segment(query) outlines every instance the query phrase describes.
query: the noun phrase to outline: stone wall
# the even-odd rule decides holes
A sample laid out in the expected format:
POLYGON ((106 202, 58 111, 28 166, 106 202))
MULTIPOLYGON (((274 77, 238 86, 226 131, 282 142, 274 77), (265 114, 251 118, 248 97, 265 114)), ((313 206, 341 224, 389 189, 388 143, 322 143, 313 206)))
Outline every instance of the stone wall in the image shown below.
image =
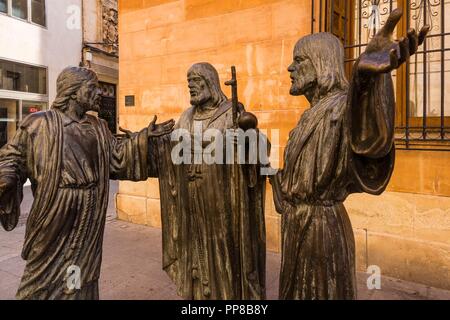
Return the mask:
POLYGON ((379 265, 383 274, 403 279, 422 283, 450 290, 450 152, 424 151, 411 151, 397 150, 395 169, 387 192, 378 197, 365 194, 356 194, 349 197, 345 204, 350 216, 357 242, 357 266, 359 270, 364 270, 369 265, 379 265))
MULTIPOLYGON (((272 139, 274 153, 282 154, 289 132, 295 125, 307 105, 304 98, 293 97, 289 95, 290 79, 286 69, 291 62, 294 44, 302 36, 310 32, 310 9, 308 2, 295 0, 283 1, 220 1, 187 0, 183 1, 119 1, 120 74, 119 103, 120 125, 126 128, 136 130, 147 125, 153 114, 157 114, 160 120, 179 117, 180 113, 189 106, 189 95, 186 78, 187 69, 195 62, 208 61, 217 68, 222 82, 230 79, 230 67, 235 64, 238 74, 240 101, 259 118, 259 127, 263 129, 276 128, 280 130, 278 144, 272 139), (135 95, 136 107, 124 107, 125 95, 135 95)), ((125 220, 159 226, 159 205, 156 179, 147 182, 134 184, 125 182, 120 184, 120 192, 117 199, 120 217, 125 220)), ((280 251, 280 219, 273 209, 270 192, 268 192, 267 211, 267 233, 269 250, 280 251)), ((228 87, 222 86, 227 95, 231 95, 228 87)))

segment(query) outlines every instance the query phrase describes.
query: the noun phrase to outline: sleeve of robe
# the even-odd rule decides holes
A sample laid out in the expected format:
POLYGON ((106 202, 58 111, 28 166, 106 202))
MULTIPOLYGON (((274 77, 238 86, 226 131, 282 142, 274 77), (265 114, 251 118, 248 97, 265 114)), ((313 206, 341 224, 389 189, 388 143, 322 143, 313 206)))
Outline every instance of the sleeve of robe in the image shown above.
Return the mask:
POLYGON ((107 138, 110 143, 110 178, 116 180, 145 181, 148 177, 148 129, 146 128, 138 132, 122 137, 117 137, 113 136, 106 126, 106 122, 102 121, 107 138))
POLYGON ((171 158, 172 147, 171 134, 150 139, 148 153, 148 176, 154 178, 158 178, 160 195, 162 234, 163 258, 163 269, 175 283, 183 283, 182 272, 179 271, 183 264, 182 258, 181 245, 188 233, 187 226, 182 223, 181 215, 183 210, 183 198, 179 193, 181 186, 177 186, 177 179, 180 184, 183 179, 183 171, 180 166, 174 165, 171 158))
POLYGON ((6 191, 0 200, 0 221, 3 227, 7 231, 12 231, 17 225, 20 214, 20 206, 23 196, 23 185, 27 178, 26 160, 27 148, 29 137, 26 128, 21 125, 13 138, 13 139, 0 150, 0 179, 8 178, 14 182, 14 185, 12 189, 6 191))
POLYGON ((375 75, 363 79, 357 70, 359 60, 355 63, 352 81, 348 97, 347 131, 351 152, 349 169, 354 183, 355 192, 366 192, 372 194, 381 194, 387 186, 393 171, 395 156, 394 134, 395 118, 395 97, 391 73, 375 75))

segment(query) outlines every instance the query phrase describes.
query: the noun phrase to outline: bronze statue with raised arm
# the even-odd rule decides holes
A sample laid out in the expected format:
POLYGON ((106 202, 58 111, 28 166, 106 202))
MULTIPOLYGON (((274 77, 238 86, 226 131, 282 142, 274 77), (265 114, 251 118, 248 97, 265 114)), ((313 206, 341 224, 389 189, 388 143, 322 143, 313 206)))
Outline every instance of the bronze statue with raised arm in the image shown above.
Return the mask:
POLYGON ((329 33, 318 33, 301 38, 294 48, 294 60, 288 69, 292 77, 291 95, 304 95, 310 103, 310 108, 306 110, 295 128, 291 131, 284 155, 284 168, 271 178, 276 209, 282 216, 282 256, 279 299, 356 299, 355 260, 355 243, 351 223, 343 203, 349 194, 361 192, 377 195, 384 191, 390 179, 394 166, 395 147, 394 142, 394 122, 395 100, 391 72, 407 60, 424 40, 430 27, 424 27, 418 34, 412 29, 399 41, 392 40, 394 30, 402 15, 401 10, 395 10, 390 15, 385 25, 369 43, 366 50, 353 65, 353 75, 349 85, 344 74, 344 49, 339 39, 329 33))
POLYGON ((154 138, 171 132, 174 122, 170 121, 156 125, 156 117, 148 127, 128 137, 117 139, 111 134, 105 121, 85 112, 90 111, 99 111, 98 79, 94 72, 86 68, 70 67, 62 71, 57 80, 57 96, 50 110, 29 115, 20 124, 17 132, 10 142, 0 150, 0 222, 7 231, 14 229, 18 223, 23 184, 30 178, 34 200, 27 222, 22 257, 27 262, 17 295, 17 299, 99 299, 98 283, 102 258, 102 246, 108 200, 109 179, 142 181, 148 178, 148 142, 154 138))

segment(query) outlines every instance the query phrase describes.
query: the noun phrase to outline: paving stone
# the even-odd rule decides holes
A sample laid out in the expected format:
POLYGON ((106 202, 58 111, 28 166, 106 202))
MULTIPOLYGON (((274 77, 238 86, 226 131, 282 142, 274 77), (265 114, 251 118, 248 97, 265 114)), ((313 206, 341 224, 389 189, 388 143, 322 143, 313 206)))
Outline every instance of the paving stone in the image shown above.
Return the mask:
POLYGON ((20 281, 20 277, 5 271, 0 270, 0 288, 3 288, 9 286, 13 284, 17 285, 20 281))

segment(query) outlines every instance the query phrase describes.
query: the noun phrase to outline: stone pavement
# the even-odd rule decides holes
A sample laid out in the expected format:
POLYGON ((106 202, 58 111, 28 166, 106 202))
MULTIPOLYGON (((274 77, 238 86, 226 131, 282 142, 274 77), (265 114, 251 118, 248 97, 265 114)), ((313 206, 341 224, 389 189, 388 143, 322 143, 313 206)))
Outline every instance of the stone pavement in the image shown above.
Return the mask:
MULTIPOLYGON (((100 299, 126 299, 151 300, 180 299, 175 292, 175 287, 161 268, 162 255, 161 250, 161 229, 147 227, 116 220, 114 205, 114 195, 117 191, 117 183, 112 183, 104 242, 104 251, 100 285, 100 299)), ((0 229, 0 299, 14 299, 24 267, 24 262, 20 257, 20 252, 23 242, 25 228, 24 224, 26 216, 32 202, 32 197, 28 189, 22 204, 23 219, 21 219, 20 226, 13 231, 8 233, 0 229)), ((358 298, 374 300, 389 299, 400 300, 441 299, 450 300, 450 291, 429 287, 419 284, 383 277, 380 290, 368 290, 366 284, 367 275, 363 273, 358 273, 358 298)), ((267 253, 267 299, 277 299, 280 255, 273 253, 267 253)))

